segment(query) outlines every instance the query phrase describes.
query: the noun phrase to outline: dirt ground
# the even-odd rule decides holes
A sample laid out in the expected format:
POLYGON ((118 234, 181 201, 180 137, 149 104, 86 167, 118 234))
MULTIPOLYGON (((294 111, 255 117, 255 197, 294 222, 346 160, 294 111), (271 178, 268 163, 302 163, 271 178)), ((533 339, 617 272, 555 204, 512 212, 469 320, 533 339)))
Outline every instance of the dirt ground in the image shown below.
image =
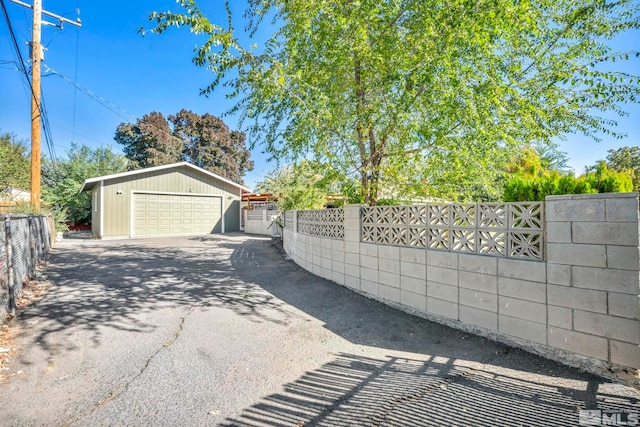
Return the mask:
POLYGON ((221 425, 226 426, 579 426, 579 410, 638 411, 640 391, 572 369, 537 356, 408 315, 308 273, 286 259, 270 239, 236 234, 175 238, 119 241, 67 240, 54 250, 45 277, 51 285, 43 299, 22 308, 22 314, 11 323, 12 353, 5 380, 0 386, 0 425, 165 426, 221 425))

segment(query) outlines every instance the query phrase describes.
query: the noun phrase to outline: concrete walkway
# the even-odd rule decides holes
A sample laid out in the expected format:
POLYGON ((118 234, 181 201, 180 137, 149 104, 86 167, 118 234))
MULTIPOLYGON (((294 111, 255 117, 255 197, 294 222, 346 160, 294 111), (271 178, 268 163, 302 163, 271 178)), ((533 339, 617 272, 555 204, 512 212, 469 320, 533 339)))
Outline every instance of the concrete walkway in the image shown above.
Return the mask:
POLYGON ((221 425, 226 426, 578 426, 578 409, 638 410, 640 391, 576 371, 518 350, 425 321, 387 307, 306 272, 285 258, 269 239, 235 235, 120 241, 66 240, 54 253, 46 276, 53 283, 46 297, 15 321, 17 354, 9 372, 9 380, 0 385, 0 425, 163 426, 221 425))

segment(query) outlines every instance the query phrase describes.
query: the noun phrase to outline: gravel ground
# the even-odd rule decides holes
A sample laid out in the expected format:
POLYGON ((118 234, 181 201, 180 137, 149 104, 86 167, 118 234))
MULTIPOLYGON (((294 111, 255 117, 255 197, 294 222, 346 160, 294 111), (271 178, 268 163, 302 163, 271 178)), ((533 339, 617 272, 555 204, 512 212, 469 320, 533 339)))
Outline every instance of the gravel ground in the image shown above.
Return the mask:
POLYGON ((638 411, 640 391, 568 368, 540 357, 420 319, 385 306, 304 271, 289 260, 268 239, 240 234, 189 237, 115 241, 67 240, 54 250, 46 277, 51 283, 46 297, 24 311, 12 325, 15 353, 4 383, 0 384, 0 425, 157 426, 496 426, 578 426, 578 409, 638 411))

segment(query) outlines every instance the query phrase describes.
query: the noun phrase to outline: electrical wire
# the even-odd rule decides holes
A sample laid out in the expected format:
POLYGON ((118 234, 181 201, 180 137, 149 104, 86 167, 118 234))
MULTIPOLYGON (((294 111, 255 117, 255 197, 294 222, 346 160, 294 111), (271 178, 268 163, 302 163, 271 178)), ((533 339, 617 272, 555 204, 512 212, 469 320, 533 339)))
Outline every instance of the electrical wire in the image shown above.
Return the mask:
POLYGON ((2 8, 4 17, 7 24, 14 50, 14 55, 16 55, 16 61, 12 61, 18 68, 21 73, 21 77, 25 78, 30 87, 30 82, 28 77, 28 73, 26 69, 18 43, 8 14, 4 0, 0 0, 0 5, 2 8))
POLYGON ((50 129, 47 112, 44 106, 42 94, 40 100, 36 99, 35 92, 21 52, 4 0, 0 0, 0 4, 7 25, 14 50, 18 58, 17 64, 21 73, 27 82, 29 87, 31 96, 40 112, 42 124, 44 129, 45 141, 52 161, 55 161, 55 151, 53 145, 52 135, 50 129))
POLYGON ((136 117, 131 113, 116 105, 97 94, 65 76, 45 64, 44 65, 46 72, 50 75, 56 75, 82 92, 104 107, 111 111, 128 122, 136 120, 136 117))
POLYGON ((44 96, 41 89, 41 112, 43 128, 45 135, 45 141, 46 141, 51 160, 55 163, 57 159, 53 142, 53 138, 50 124, 48 116, 48 111, 46 107, 44 96))
MULTIPOLYGON (((45 69, 48 75, 56 75, 61 78, 66 82, 72 85, 98 103, 123 119, 128 123, 134 123, 138 120, 135 115, 100 96, 94 92, 84 87, 75 81, 72 80, 44 64, 45 69)), ((146 124, 171 138, 178 140, 181 140, 171 133, 152 124, 148 123, 146 124)))
POLYGON ((105 145, 105 142, 101 140, 73 131, 74 130, 65 127, 57 123, 50 123, 55 127, 56 127, 65 131, 71 133, 80 137, 87 140, 99 143, 102 145, 105 145))

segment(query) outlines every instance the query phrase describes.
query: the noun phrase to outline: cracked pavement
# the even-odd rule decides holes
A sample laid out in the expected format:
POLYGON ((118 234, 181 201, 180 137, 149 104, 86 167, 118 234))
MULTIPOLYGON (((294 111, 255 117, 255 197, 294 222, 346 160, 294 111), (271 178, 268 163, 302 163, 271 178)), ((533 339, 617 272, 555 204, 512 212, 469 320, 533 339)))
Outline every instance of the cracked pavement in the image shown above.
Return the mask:
POLYGON ((54 250, 46 277, 52 284, 45 298, 27 309, 13 324, 17 334, 15 357, 9 371, 9 380, 0 385, 0 425, 148 426, 397 426, 500 425, 519 426, 578 425, 578 409, 637 410, 640 405, 640 392, 512 348, 419 319, 380 304, 302 270, 286 258, 269 239, 239 234, 115 241, 67 240, 54 250))

